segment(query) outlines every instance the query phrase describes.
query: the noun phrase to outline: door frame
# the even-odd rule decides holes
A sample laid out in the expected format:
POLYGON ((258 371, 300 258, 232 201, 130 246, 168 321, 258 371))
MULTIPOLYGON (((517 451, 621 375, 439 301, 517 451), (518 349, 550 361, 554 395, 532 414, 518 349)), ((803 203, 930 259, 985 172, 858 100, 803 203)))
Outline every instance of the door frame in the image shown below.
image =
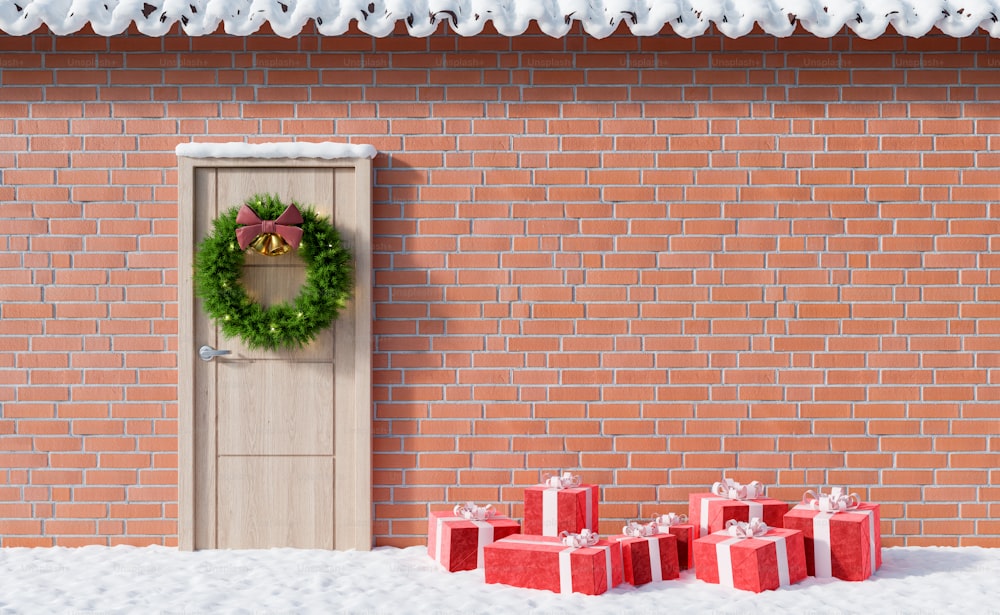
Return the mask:
POLYGON ((204 168, 330 168, 354 168, 354 198, 352 203, 335 202, 335 226, 354 257, 355 284, 352 299, 343 310, 351 312, 353 326, 344 325, 344 319, 336 320, 334 356, 336 365, 334 435, 334 549, 372 549, 372 404, 371 381, 372 291, 371 222, 372 164, 369 158, 320 159, 314 158, 194 158, 178 156, 178 388, 178 544, 180 549, 218 548, 215 529, 199 527, 196 512, 198 491, 196 468, 196 422, 195 409, 199 342, 195 338, 196 301, 192 279, 194 249, 199 238, 195 238, 196 172, 204 168), (340 451, 350 451, 350 459, 340 464, 340 451), (340 411, 347 405, 352 411, 340 411))

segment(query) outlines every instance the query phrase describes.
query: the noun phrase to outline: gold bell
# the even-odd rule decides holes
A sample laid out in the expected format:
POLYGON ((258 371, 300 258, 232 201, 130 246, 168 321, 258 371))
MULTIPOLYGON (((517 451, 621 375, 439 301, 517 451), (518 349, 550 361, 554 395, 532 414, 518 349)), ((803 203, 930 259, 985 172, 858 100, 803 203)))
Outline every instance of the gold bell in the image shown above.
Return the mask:
POLYGON ((291 247, 280 235, 271 233, 262 233, 255 238, 251 243, 249 247, 260 254, 267 256, 279 256, 285 254, 291 250, 291 247))

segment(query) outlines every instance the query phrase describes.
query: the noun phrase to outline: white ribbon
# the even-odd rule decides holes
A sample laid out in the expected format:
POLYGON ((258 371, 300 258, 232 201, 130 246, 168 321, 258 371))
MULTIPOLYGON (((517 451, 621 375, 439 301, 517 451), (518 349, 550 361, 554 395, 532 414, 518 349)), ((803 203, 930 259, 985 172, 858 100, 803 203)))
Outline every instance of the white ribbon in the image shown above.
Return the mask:
POLYGON ((485 521, 471 521, 479 528, 477 550, 477 568, 485 568, 485 554, 484 547, 493 543, 495 536, 495 528, 489 523, 485 521))
POLYGON ((652 522, 656 524, 661 531, 672 526, 682 524, 688 523, 688 516, 684 514, 678 514, 671 512, 664 515, 654 515, 652 518, 652 522))
POLYGON ((742 522, 734 520, 730 520, 726 523, 726 527, 725 531, 734 537, 744 539, 764 536, 770 529, 761 519, 756 517, 747 522, 742 522))
POLYGON ((496 514, 492 509, 492 505, 483 506, 479 506, 471 502, 462 505, 456 505, 453 510, 454 514, 468 520, 474 520, 481 521, 490 519, 496 514))
POLYGON ((753 481, 747 485, 743 485, 729 478, 723 478, 722 482, 715 482, 712 487, 711 491, 715 496, 733 500, 741 500, 756 499, 765 495, 765 486, 757 481, 753 481))
POLYGON ((579 533, 571 533, 567 531, 561 532, 559 536, 563 545, 579 548, 591 547, 597 544, 599 537, 598 535, 585 528, 579 533))
MULTIPOLYGON (((700 505, 700 519, 699 524, 700 528, 700 536, 707 536, 709 533, 709 503, 716 501, 731 501, 730 498, 720 497, 702 497, 700 505)), ((764 514, 763 508, 763 504, 752 500, 742 502, 749 506, 748 519, 757 518, 763 518, 764 514)))
POLYGON ((661 561, 659 544, 660 540, 658 537, 654 536, 646 539, 646 541, 649 546, 650 568, 651 568, 652 580, 654 582, 663 580, 662 572, 662 561, 661 561))
POLYGON ((869 527, 870 570, 873 575, 878 565, 878 554, 875 542, 876 531, 880 532, 880 528, 875 528, 874 513, 874 509, 866 509, 859 511, 867 515, 869 527))
MULTIPOLYGON (((454 510, 456 517, 437 517, 434 556, 435 560, 442 564, 443 538, 445 522, 456 521, 468 521, 472 523, 478 528, 477 553, 477 568, 484 568, 484 546, 494 543, 494 526, 485 520, 471 518, 458 511, 465 511, 467 507, 474 506, 470 503, 463 506, 456 505, 454 510)), ((489 515, 484 518, 491 518, 494 514, 490 506, 482 507, 475 506, 474 508, 479 511, 487 511, 489 515)))
POLYGON ((557 536, 559 531, 558 528, 558 498, 559 488, 547 488, 542 493, 542 536, 557 536))
POLYGON ((832 577, 832 548, 831 539, 830 520, 835 513, 829 512, 819 512, 813 520, 814 557, 815 575, 817 578, 828 577, 832 577))
POLYGON ((623 527, 622 533, 627 536, 634 537, 647 537, 654 536, 660 533, 660 529, 655 521, 645 524, 641 524, 631 520, 627 525, 623 527))
POLYGON ((809 506, 810 509, 825 512, 843 512, 856 509, 860 503, 860 499, 856 493, 847 493, 840 487, 833 487, 830 494, 823 493, 821 488, 818 493, 811 490, 805 492, 802 499, 802 504, 809 506))
POLYGON ((559 570, 560 594, 572 594, 572 580, 571 553, 577 549, 574 547, 570 547, 559 552, 558 556, 559 560, 559 570))
POLYGON ((743 538, 729 538, 716 544, 717 565, 720 584, 727 587, 735 588, 732 559, 730 545, 740 542, 743 538))
POLYGON ((574 487, 578 487, 581 483, 581 477, 567 471, 562 473, 562 475, 553 475, 547 474, 543 475, 543 484, 551 488, 562 489, 574 487))
MULTIPOLYGON (((595 511, 593 509, 593 504, 594 500, 590 493, 586 493, 585 516, 585 523, 587 527, 598 527, 598 520, 595 515, 595 511)), ((596 487, 592 488, 596 491, 596 487)))

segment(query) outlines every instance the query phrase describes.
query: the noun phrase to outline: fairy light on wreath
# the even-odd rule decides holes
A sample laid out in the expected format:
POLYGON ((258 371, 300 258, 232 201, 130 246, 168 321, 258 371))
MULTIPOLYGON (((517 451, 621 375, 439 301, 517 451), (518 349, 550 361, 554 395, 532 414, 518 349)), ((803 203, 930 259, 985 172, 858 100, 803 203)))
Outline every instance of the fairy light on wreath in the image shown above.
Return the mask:
POLYGON ((337 229, 310 208, 299 209, 293 204, 286 206, 275 196, 258 194, 239 207, 231 208, 213 220, 213 230, 199 245, 194 258, 194 293, 203 300, 204 309, 227 338, 239 337, 247 347, 270 349, 300 347, 312 341, 318 333, 329 326, 350 298, 352 279, 351 253, 342 245, 337 229), (306 265, 306 279, 297 296, 291 301, 266 307, 252 299, 240 281, 247 248, 269 256, 279 256, 295 250, 306 265))

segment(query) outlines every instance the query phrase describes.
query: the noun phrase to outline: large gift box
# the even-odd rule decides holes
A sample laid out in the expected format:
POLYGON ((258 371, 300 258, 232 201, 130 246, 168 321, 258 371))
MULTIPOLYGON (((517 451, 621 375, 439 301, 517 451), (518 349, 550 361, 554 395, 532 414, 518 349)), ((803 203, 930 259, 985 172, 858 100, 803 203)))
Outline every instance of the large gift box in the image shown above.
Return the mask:
POLYGON ((655 522, 644 525, 631 522, 623 528, 623 534, 610 539, 621 543, 624 581, 634 586, 638 586, 651 582, 675 579, 679 577, 677 536, 661 532, 655 522))
POLYGON ((696 577, 703 581, 758 593, 799 582, 806 577, 806 569, 803 536, 802 531, 777 528, 769 528, 757 518, 748 523, 732 521, 726 530, 701 537, 695 541, 696 577))
POLYGON ((619 542, 599 540, 597 535, 586 531, 576 534, 568 534, 561 537, 552 537, 533 535, 509 536, 485 547, 485 582, 490 583, 501 583, 524 588, 543 589, 565 594, 576 592, 592 595, 602 594, 622 582, 622 551, 619 542))
POLYGON ((866 580, 881 566, 880 512, 878 504, 864 503, 854 494, 845 494, 841 488, 833 488, 830 494, 806 492, 802 504, 796 506, 784 516, 784 527, 803 531, 806 561, 808 574, 818 577, 835 577, 843 580, 854 581, 866 580))
POLYGON ((668 533, 677 537, 678 565, 680 570, 686 570, 694 566, 693 550, 694 542, 699 536, 699 529, 697 525, 689 522, 687 515, 671 513, 654 516, 653 521, 661 533, 668 533))
POLYGON ((587 529, 597 534, 599 525, 598 502, 598 485, 580 484, 580 477, 566 472, 559 476, 547 477, 543 484, 524 488, 524 534, 558 537, 561 532, 577 533, 587 529))
POLYGON ((689 514, 691 521, 699 530, 699 536, 703 537, 724 529, 730 520, 746 522, 753 518, 758 518, 771 527, 782 527, 784 514, 788 511, 789 505, 785 502, 764 497, 764 486, 755 481, 745 486, 730 479, 725 479, 714 484, 710 493, 694 493, 689 495, 689 514))
POLYGON ((430 513, 428 528, 428 553, 449 571, 470 570, 483 567, 483 547, 503 537, 520 533, 520 524, 513 520, 502 516, 495 516, 489 506, 481 507, 471 504, 456 506, 453 511, 439 511, 430 513))

